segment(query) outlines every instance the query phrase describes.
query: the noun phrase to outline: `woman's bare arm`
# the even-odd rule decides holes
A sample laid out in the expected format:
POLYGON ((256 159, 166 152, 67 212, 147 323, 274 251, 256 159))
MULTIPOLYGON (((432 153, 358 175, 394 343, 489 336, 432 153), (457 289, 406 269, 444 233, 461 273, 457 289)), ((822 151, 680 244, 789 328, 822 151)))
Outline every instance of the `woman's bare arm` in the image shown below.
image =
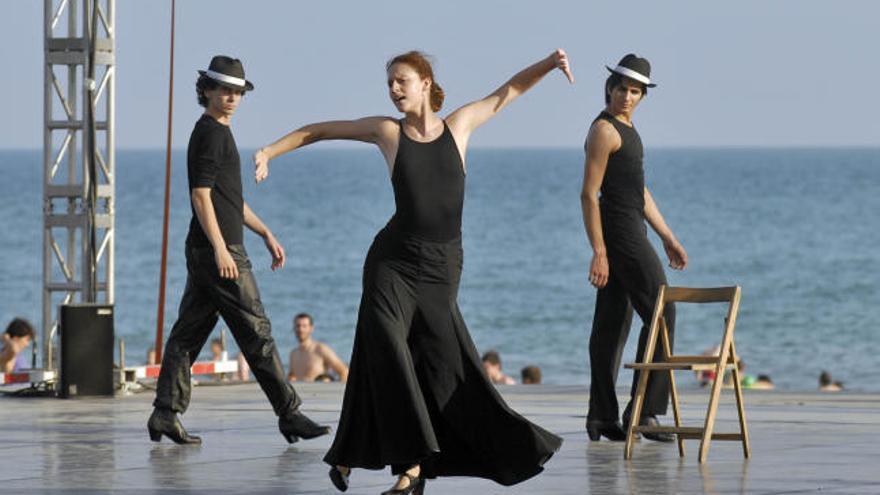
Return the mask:
POLYGON ((463 106, 451 113, 447 118, 447 122, 459 146, 459 150, 463 157, 471 133, 494 116, 514 100, 526 92, 536 84, 547 74, 556 68, 562 70, 570 82, 574 82, 567 56, 563 50, 557 49, 553 53, 519 72, 486 97, 463 106))
POLYGON ((393 161, 393 154, 396 150, 396 145, 398 137, 396 121, 388 117, 367 117, 355 120, 331 121, 310 124, 295 130, 289 133, 271 144, 261 148, 254 154, 255 172, 255 180, 260 182, 268 177, 269 169, 268 164, 271 159, 294 150, 320 141, 331 140, 351 140, 377 144, 385 156, 387 161, 393 161))

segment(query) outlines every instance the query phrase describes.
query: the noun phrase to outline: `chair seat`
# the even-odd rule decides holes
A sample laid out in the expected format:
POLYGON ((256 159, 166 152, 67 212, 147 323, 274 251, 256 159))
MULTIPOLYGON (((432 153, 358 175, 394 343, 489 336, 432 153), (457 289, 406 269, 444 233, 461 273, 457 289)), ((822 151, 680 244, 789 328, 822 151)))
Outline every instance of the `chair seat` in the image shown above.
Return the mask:
MULTIPOLYGON (((676 434, 685 439, 702 439, 704 432, 704 428, 700 427, 686 427, 664 426, 633 426, 633 432, 644 433, 667 433, 676 434)), ((731 441, 740 441, 744 436, 740 433, 713 433, 711 438, 714 440, 731 441)))
MULTIPOLYGON (((668 357, 665 361, 661 362, 641 363, 626 363, 624 368, 631 369, 670 370, 692 370, 696 371, 711 370, 715 369, 718 361, 718 356, 694 355, 674 355, 668 357)), ((734 367, 739 361, 738 357, 731 356, 728 360, 726 367, 734 367)))
MULTIPOLYGON (((716 368, 716 364, 700 363, 686 363, 664 362, 650 363, 627 363, 623 366, 628 369, 649 370, 683 370, 704 371, 713 370, 716 368)), ((725 367, 732 367, 735 365, 729 362, 725 367)))
MULTIPOLYGON (((718 356, 698 355, 669 355, 665 362, 701 363, 716 364, 718 361, 718 356)), ((739 358, 731 355, 728 360, 728 364, 734 364, 739 362, 739 358)))

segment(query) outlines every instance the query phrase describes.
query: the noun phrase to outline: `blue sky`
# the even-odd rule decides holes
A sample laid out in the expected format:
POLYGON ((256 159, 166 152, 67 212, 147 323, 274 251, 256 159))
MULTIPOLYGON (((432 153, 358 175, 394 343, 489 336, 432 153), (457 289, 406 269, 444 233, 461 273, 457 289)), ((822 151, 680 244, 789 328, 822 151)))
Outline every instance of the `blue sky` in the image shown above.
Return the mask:
MULTIPOLYGON (((436 75, 448 95, 444 112, 489 93, 512 74, 561 46, 570 54, 577 83, 570 87, 560 74, 554 74, 474 135, 472 147, 527 146, 580 147, 590 121, 603 106, 604 64, 613 65, 624 53, 635 52, 650 59, 657 84, 635 115, 646 146, 877 146, 880 140, 876 87, 880 74, 877 51, 880 28, 880 2, 792 0, 586 2, 582 0, 529 2, 460 0, 425 2, 341 2, 182 0, 177 5, 174 147, 184 148, 192 125, 200 112, 192 92, 197 69, 205 67, 215 52, 240 57, 257 90, 247 96, 233 123, 240 148, 258 147, 307 122, 381 114, 395 115, 384 85, 384 62, 395 54, 415 47, 434 55, 436 75)), ((117 148, 164 148, 167 100, 169 1, 117 0, 117 148)), ((7 69, 0 85, 12 109, 1 122, 0 149, 42 147, 43 1, 15 0, 0 22, 0 40, 7 69)))

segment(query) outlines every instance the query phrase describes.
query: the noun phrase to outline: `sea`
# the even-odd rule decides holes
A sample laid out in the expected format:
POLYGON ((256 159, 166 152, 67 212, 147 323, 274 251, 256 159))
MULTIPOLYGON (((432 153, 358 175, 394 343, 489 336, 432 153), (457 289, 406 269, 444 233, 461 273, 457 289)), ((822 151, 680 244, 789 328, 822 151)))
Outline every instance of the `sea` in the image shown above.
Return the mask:
MULTIPOLYGON (((741 285, 742 301, 736 327, 736 345, 748 375, 768 374, 779 391, 815 391, 820 373, 825 369, 848 390, 880 393, 880 148, 761 148, 662 148, 645 150, 646 181, 665 219, 688 252, 690 263, 684 271, 666 270, 670 285, 702 287, 741 285)), ((584 152, 579 149, 544 149, 495 148, 470 150, 463 224, 464 268, 458 303, 479 352, 498 350, 506 373, 515 377, 526 364, 540 366, 545 384, 588 384, 590 377, 588 344, 596 293, 587 280, 591 253, 584 229, 580 204, 584 152)), ((271 272, 269 255, 258 236, 246 232, 246 244, 283 361, 295 344, 291 318, 300 311, 314 315, 316 339, 329 343, 345 361, 350 357, 360 296, 363 259, 374 236, 395 211, 387 169, 379 152, 371 147, 342 148, 319 146, 275 159, 267 182, 254 184, 249 150, 242 150, 245 199, 285 247, 289 259, 282 270, 271 272)), ((128 366, 143 363, 156 335, 162 231, 165 151, 161 150, 118 150, 116 155, 115 292, 115 337, 125 343, 125 361, 128 366)), ((42 271, 42 152, 38 150, 0 151, 0 220, 4 234, 0 247, 0 317, 3 325, 17 315, 41 325, 42 271)), ((190 218, 184 150, 173 152, 167 288, 163 326, 166 337, 175 319, 185 280, 184 242, 190 218)), ((726 308, 716 305, 679 305, 675 344, 677 352, 700 353, 719 342, 726 308)), ((633 361, 641 321, 635 315, 623 361, 633 361)), ((679 373, 679 387, 697 388, 695 378, 679 373)), ((662 260, 667 260, 656 235, 648 232, 662 260)), ((626 386, 632 375, 622 369, 618 384, 626 386)), ((229 332, 230 354, 238 352, 229 332)))

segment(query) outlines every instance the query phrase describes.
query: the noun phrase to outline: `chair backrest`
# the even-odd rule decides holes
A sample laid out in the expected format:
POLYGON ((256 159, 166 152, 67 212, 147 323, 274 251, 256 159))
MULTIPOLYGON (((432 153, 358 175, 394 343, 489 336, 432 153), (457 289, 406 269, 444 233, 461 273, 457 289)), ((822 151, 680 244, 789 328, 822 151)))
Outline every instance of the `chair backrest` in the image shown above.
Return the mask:
MULTIPOLYGON (((657 300, 662 300, 662 307, 654 308, 662 311, 665 307, 666 303, 676 302, 693 303, 718 303, 725 302, 729 304, 728 312, 725 318, 725 335, 732 333, 735 326, 741 295, 741 290, 740 286, 704 288, 680 287, 662 286, 657 300)), ((662 320, 659 324, 663 325, 662 320)))
POLYGON ((663 315, 667 303, 728 303, 728 309, 724 324, 724 329, 720 343, 721 353, 716 357, 710 357, 682 356, 682 359, 706 362, 714 361, 727 362, 729 358, 736 359, 735 352, 732 347, 734 330, 741 296, 741 288, 738 286, 707 288, 674 287, 661 285, 653 315, 644 357, 645 362, 651 362, 655 347, 659 339, 664 358, 668 360, 678 360, 678 356, 674 355, 670 344, 670 340, 663 315))
POLYGON ((739 285, 730 287, 706 288, 672 287, 665 287, 664 294, 664 302, 686 302, 701 303, 724 302, 732 302, 739 297, 740 289, 739 285))

